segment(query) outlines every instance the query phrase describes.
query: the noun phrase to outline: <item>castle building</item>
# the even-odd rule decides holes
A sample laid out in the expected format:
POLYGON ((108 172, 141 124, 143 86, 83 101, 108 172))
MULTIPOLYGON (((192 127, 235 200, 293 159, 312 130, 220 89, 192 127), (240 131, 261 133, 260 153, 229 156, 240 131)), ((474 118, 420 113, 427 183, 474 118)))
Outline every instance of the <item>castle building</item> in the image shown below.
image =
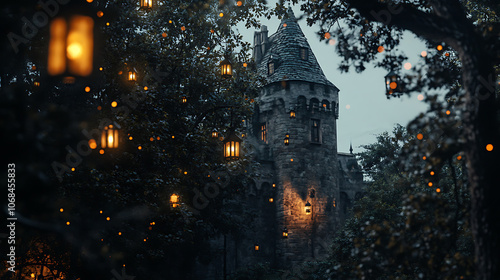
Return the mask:
POLYGON ((244 236, 228 237, 214 242, 225 255, 218 260, 224 264, 218 271, 210 270, 216 280, 223 275, 230 275, 242 268, 264 263, 274 268, 290 269, 307 261, 322 259, 328 256, 330 242, 345 220, 353 201, 361 197, 363 190, 363 176, 351 149, 350 153, 337 153, 337 120, 339 116, 339 89, 326 78, 295 17, 290 9, 275 33, 269 36, 266 25, 254 34, 254 46, 253 55, 258 73, 265 79, 256 102, 254 115, 245 145, 259 165, 255 182, 247 187, 247 195, 241 202, 242 208, 253 214, 254 218, 248 221, 244 236))
POLYGON ((329 248, 327 241, 337 229, 340 221, 339 213, 336 209, 340 195, 339 188, 336 131, 336 120, 338 116, 338 99, 339 89, 326 78, 293 14, 290 10, 279 26, 277 32, 270 36, 265 26, 254 35, 254 59, 257 64, 257 72, 267 80, 261 89, 254 115, 253 134, 257 139, 256 160, 260 162, 262 167, 261 188, 266 188, 268 183, 275 186, 274 202, 276 209, 274 235, 283 237, 275 243, 276 261, 279 266, 289 267, 307 260, 326 256, 329 248))

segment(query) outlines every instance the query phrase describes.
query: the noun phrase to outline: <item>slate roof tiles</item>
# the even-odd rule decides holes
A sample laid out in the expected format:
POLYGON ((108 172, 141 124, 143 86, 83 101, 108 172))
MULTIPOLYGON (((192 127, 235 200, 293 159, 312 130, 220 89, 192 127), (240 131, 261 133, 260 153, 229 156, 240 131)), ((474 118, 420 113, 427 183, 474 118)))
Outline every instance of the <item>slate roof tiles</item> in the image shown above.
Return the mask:
POLYGON ((268 46, 258 66, 258 73, 267 78, 267 84, 284 81, 305 81, 336 87, 326 78, 309 45, 306 38, 301 29, 293 13, 290 9, 282 20, 277 32, 270 36, 268 42, 268 46), (268 74, 268 64, 274 61, 274 73, 268 74), (304 48, 307 52, 305 60, 300 57, 301 48, 304 48))

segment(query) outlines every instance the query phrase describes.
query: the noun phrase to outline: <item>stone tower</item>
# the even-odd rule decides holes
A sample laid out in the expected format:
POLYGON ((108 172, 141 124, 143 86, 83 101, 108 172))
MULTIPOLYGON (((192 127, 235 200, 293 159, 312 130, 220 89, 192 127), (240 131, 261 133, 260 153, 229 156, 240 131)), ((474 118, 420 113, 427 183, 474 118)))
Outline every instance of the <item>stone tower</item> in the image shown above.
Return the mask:
POLYGON ((257 184, 259 189, 273 188, 272 197, 274 221, 269 233, 275 240, 270 246, 274 247, 273 257, 278 267, 289 267, 307 260, 321 258, 327 255, 328 243, 339 224, 339 215, 336 209, 339 190, 336 127, 336 120, 338 116, 338 95, 339 89, 326 78, 294 16, 291 8, 280 24, 276 32, 269 37, 266 25, 254 35, 254 58, 259 74, 265 78, 257 103, 252 127, 256 158, 261 164, 261 176, 257 184), (282 237, 286 231, 289 237, 282 237), (285 144, 285 137, 290 142, 285 144))
POLYGON ((266 26, 254 34, 254 58, 258 73, 264 78, 255 108, 255 112, 244 145, 250 157, 258 163, 254 182, 244 186, 246 190, 234 201, 231 213, 234 217, 245 217, 240 233, 222 235, 212 240, 208 256, 212 262, 198 266, 199 279, 224 279, 250 267, 260 270, 263 264, 290 272, 295 270, 305 261, 327 257, 331 241, 347 217, 353 201, 363 196, 363 174, 353 153, 337 153, 336 123, 338 116, 338 88, 326 78, 315 57, 291 10, 289 10, 275 33, 269 36, 266 26))

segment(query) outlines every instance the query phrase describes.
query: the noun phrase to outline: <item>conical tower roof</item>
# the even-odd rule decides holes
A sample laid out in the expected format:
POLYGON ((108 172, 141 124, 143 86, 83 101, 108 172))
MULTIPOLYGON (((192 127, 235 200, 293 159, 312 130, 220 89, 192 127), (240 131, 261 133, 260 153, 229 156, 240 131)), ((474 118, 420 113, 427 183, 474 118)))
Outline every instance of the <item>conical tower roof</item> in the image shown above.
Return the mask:
POLYGON ((317 83, 335 87, 325 76, 308 43, 306 38, 301 29, 293 12, 290 8, 285 16, 282 20, 278 30, 274 34, 269 37, 268 45, 258 65, 258 73, 267 78, 267 84, 285 81, 304 81, 317 83), (270 62, 274 62, 274 73, 270 74, 268 71, 268 66, 270 62), (301 58, 301 48, 307 51, 305 59, 301 58))

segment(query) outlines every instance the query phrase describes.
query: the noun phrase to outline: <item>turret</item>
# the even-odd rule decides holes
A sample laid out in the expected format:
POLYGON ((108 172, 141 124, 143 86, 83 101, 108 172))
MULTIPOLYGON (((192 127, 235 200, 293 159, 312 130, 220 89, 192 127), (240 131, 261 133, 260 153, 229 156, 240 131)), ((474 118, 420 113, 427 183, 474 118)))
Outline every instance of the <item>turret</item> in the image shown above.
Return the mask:
POLYGON ((289 267, 309 259, 326 257, 328 248, 327 240, 338 227, 339 219, 335 209, 339 194, 338 179, 336 128, 336 120, 338 116, 338 88, 326 78, 294 16, 290 9, 275 33, 267 39, 267 28, 255 34, 254 58, 257 63, 257 72, 266 79, 258 99, 253 125, 254 136, 257 141, 257 158, 268 173, 268 180, 275 184, 275 236, 281 236, 283 230, 287 229, 287 238, 280 239, 276 244, 278 266, 289 267), (290 118, 290 110, 294 110, 295 116, 290 118))

